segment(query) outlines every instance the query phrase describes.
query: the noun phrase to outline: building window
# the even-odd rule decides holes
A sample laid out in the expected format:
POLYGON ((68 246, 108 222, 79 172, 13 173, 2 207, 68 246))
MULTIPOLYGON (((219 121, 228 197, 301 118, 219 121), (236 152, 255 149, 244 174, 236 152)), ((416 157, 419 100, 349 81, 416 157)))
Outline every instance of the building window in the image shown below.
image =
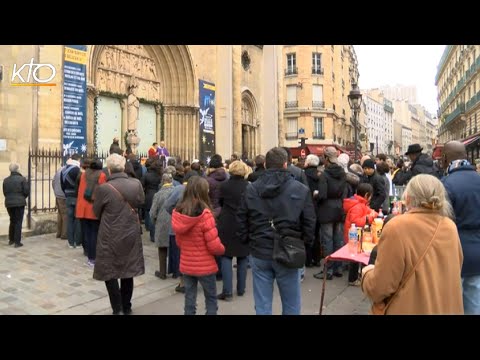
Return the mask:
POLYGON ((324 139, 325 137, 323 131, 323 118, 319 117, 315 117, 314 119, 313 134, 313 139, 324 139))
POLYGON ((243 69, 246 71, 250 68, 251 60, 249 55, 247 51, 244 51, 242 54, 242 58, 241 58, 243 69))
POLYGON ((314 84, 312 87, 312 107, 315 108, 324 108, 325 106, 323 99, 323 87, 322 85, 314 84))
POLYGON ((294 108, 298 107, 297 92, 297 86, 295 85, 290 85, 288 86, 287 87, 287 95, 286 108, 294 108))
POLYGON ((323 70, 321 66, 321 53, 312 53, 312 74, 316 74, 318 75, 323 74, 323 70))
POLYGON ((288 140, 297 139, 298 137, 298 119, 296 118, 287 118, 287 126, 286 139, 288 140))
POLYGON ((294 53, 290 53, 292 54, 287 54, 287 64, 286 75, 298 74, 297 73, 296 60, 296 54, 294 53))

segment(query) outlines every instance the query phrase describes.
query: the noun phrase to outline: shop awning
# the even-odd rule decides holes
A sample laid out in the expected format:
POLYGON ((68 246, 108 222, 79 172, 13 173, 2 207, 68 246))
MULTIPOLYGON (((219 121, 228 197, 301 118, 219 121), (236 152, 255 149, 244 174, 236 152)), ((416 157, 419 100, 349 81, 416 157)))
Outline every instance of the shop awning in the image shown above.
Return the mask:
POLYGON ((466 146, 472 144, 477 141, 480 137, 480 136, 475 136, 469 139, 464 140, 463 143, 466 146))

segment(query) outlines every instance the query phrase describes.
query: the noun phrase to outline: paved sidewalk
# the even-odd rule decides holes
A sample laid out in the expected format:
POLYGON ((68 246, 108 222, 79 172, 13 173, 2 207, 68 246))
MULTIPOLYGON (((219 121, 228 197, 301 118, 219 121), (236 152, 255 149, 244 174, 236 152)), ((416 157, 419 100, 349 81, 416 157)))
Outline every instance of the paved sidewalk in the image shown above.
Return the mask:
MULTIPOLYGON (((93 269, 86 265, 86 258, 81 247, 76 249, 69 249, 66 240, 55 239, 55 234, 47 234, 23 239, 24 246, 18 249, 8 245, 8 240, 4 240, 0 245, 0 298, 0 314, 107 314, 111 313, 107 292, 104 283, 92 278, 93 269)), ((135 278, 135 287, 133 301, 136 306, 150 303, 166 295, 160 293, 166 289, 170 289, 166 294, 172 294, 177 283, 172 279, 161 281, 153 275, 158 265, 157 250, 148 238, 146 231, 143 236, 146 275, 135 278)))
MULTIPOLYGON (((92 278, 93 269, 87 266, 82 248, 69 249, 66 240, 55 239, 55 234, 28 237, 22 240, 25 246, 17 248, 8 245, 8 240, 0 241, 0 314, 53 314, 86 315, 92 314, 109 315, 111 310, 105 284, 92 278)), ((174 289, 179 281, 173 279, 161 280, 153 275, 158 266, 157 250, 150 241, 148 232, 144 232, 143 238, 146 273, 135 279, 135 287, 132 301, 134 314, 141 315, 159 314, 178 315, 183 314, 184 295, 175 293, 174 289)), ((327 282, 324 314, 368 314, 369 304, 358 287, 348 287, 345 271, 344 276, 327 282)), ((302 314, 310 315, 318 314, 322 281, 313 278, 313 273, 318 272, 319 268, 307 269, 305 280, 302 284, 302 314)), ((254 314, 251 274, 249 269, 247 281, 247 293, 242 297, 235 296, 232 302, 219 301, 219 314, 245 315, 254 314)), ((202 289, 199 285, 198 304, 198 314, 204 313, 204 299, 202 289)), ((277 290, 275 290, 274 305, 274 314, 281 314, 281 308, 277 290)), ((217 282, 218 293, 223 283, 217 282)))

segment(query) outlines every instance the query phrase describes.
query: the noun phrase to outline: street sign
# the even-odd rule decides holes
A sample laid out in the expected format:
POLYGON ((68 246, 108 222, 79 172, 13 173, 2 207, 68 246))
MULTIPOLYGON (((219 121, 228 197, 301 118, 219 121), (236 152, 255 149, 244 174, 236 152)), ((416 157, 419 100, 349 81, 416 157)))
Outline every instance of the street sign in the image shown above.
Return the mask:
POLYGON ((305 159, 306 155, 305 149, 301 149, 301 150, 300 154, 303 159, 304 157, 305 159))
POLYGON ((305 129, 304 128, 300 128, 299 130, 298 128, 298 134, 302 134, 301 135, 305 134, 305 129))

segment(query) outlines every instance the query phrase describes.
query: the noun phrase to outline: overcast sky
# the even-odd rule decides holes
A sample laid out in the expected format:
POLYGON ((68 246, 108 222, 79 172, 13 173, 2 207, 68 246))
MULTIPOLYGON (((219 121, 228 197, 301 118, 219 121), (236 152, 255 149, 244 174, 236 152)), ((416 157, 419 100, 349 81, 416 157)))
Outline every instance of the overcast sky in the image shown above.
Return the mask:
POLYGON ((361 89, 366 89, 375 88, 386 85, 415 85, 417 88, 417 100, 422 105, 432 114, 436 114, 438 106, 436 98, 437 94, 435 83, 435 78, 437 70, 437 66, 443 53, 445 45, 354 45, 357 56, 360 76, 359 83, 361 89))

